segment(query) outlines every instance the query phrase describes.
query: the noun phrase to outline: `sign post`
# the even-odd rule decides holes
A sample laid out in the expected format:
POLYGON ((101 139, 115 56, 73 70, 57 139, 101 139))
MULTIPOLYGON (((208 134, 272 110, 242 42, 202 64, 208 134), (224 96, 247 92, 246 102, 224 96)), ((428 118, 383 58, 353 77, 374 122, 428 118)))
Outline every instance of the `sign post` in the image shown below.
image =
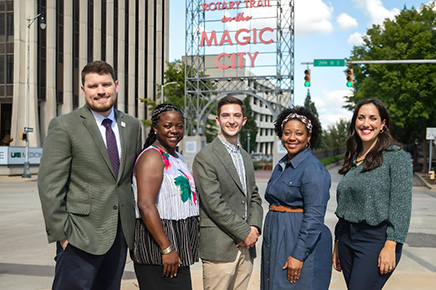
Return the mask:
POLYGON ((314 59, 313 65, 316 66, 320 66, 337 67, 341 67, 345 66, 345 59, 314 59))
POLYGON ((428 127, 427 129, 426 127, 426 140, 430 140, 429 145, 429 168, 428 166, 429 172, 432 171, 432 166, 431 168, 432 162, 432 146, 433 140, 436 140, 436 128, 432 128, 428 127))

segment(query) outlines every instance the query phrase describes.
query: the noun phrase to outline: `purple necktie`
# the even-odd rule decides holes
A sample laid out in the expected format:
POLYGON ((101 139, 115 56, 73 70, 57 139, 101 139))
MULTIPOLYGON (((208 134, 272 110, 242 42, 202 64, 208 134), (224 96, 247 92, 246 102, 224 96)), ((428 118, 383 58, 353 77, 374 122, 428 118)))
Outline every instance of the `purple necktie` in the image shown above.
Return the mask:
POLYGON ((114 172, 115 176, 118 177, 119 166, 120 164, 119 157, 116 140, 115 135, 111 127, 112 120, 111 120, 107 118, 103 120, 102 124, 106 129, 106 143, 109 156, 114 172))

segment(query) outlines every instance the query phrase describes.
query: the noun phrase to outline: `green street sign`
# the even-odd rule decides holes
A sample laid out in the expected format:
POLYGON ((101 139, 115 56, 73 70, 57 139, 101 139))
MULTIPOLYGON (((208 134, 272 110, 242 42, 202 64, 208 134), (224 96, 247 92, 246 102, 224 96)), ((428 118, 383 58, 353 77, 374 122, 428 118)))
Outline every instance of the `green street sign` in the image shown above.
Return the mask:
POLYGON ((314 59, 314 66, 333 66, 338 67, 345 66, 345 59, 314 59))

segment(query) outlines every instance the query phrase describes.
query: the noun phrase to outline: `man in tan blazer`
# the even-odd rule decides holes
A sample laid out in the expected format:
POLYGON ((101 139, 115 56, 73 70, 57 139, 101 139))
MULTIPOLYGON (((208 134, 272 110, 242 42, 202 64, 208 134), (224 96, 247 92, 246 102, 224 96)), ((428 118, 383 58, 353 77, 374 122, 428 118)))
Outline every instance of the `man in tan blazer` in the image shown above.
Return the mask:
POLYGON ((48 133, 44 143, 38 179, 38 188, 49 242, 57 242, 56 268, 53 289, 120 289, 121 278, 126 260, 127 246, 132 247, 135 218, 134 201, 131 185, 132 169, 137 155, 141 149, 141 126, 138 120, 114 108, 119 85, 115 78, 113 67, 103 61, 95 61, 86 65, 82 71, 82 93, 86 101, 86 105, 70 113, 53 119, 50 123, 48 133))
POLYGON ((216 122, 221 128, 220 135, 196 155, 193 165, 193 172, 200 203, 200 255, 203 265, 203 281, 204 289, 224 290, 233 289, 247 289, 253 266, 253 260, 256 256, 255 245, 261 230, 263 214, 261 201, 255 181, 253 164, 249 155, 238 143, 239 132, 246 121, 244 103, 235 97, 228 96, 218 101, 216 122))

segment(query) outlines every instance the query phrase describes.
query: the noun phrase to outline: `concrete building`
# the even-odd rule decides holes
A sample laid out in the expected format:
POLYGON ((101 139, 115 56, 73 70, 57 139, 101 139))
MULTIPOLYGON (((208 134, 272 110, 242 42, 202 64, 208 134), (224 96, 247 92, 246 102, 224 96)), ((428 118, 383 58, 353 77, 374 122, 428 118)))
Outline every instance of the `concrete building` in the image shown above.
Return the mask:
POLYGON ((33 133, 29 134, 30 147, 42 147, 50 120, 84 105, 85 101, 80 90, 81 81, 80 72, 89 61, 103 59, 114 66, 120 86, 117 102, 117 108, 140 119, 147 119, 149 114, 138 98, 156 99, 156 84, 161 84, 166 62, 168 58, 168 30, 169 0, 0 0, 0 132, 2 137, 8 134, 14 139, 9 146, 24 146, 25 142, 19 138, 26 125, 26 114, 27 73, 29 69, 29 128, 33 128, 33 133), (27 19, 36 17, 40 12, 46 18, 46 30, 39 28, 41 17, 36 18, 34 23, 29 28, 27 19), (29 65, 27 61, 28 47, 30 52, 29 65), (26 41, 29 35, 30 42, 26 41))

